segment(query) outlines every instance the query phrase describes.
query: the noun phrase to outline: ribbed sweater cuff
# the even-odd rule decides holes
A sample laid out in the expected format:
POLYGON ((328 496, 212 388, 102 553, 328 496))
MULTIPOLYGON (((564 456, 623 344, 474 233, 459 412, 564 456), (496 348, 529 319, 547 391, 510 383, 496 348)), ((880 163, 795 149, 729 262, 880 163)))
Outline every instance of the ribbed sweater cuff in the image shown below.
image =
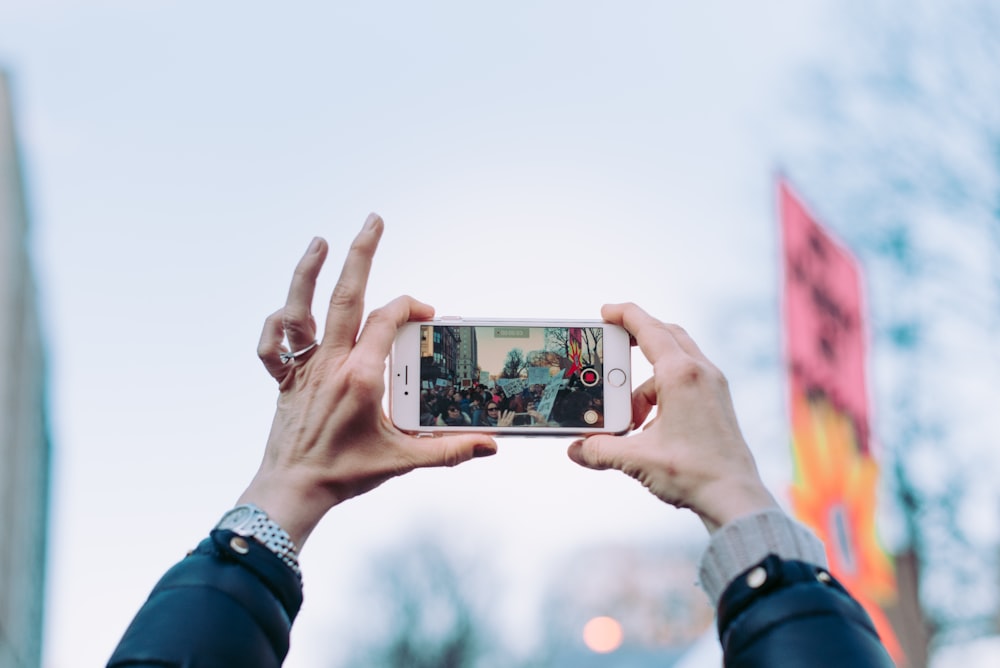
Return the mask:
POLYGON ((806 527, 778 509, 773 509, 751 514, 728 523, 713 534, 701 561, 699 574, 701 585, 716 608, 721 595, 730 582, 770 554, 775 554, 781 558, 808 562, 825 568, 828 564, 823 543, 806 527))

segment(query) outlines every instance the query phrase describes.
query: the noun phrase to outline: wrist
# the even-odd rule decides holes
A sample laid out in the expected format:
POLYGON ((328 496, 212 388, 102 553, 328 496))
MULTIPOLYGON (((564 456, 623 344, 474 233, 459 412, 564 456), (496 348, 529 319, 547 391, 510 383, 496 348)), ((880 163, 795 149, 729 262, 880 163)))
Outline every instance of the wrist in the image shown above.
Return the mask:
POLYGON ((713 534, 726 525, 748 515, 771 510, 780 510, 778 503, 757 475, 719 479, 704 486, 700 491, 698 500, 690 506, 702 521, 709 533, 713 534))
POLYGON ((719 597, 734 578, 771 554, 787 559, 801 561, 825 567, 826 559, 824 546, 810 529, 795 520, 779 509, 771 509, 745 515, 728 523, 712 535, 699 567, 699 582, 714 605, 718 604, 719 597))
POLYGON ((297 547, 287 532, 262 509, 251 503, 243 503, 226 512, 215 526, 215 530, 232 532, 237 535, 230 541, 230 548, 239 555, 250 554, 250 541, 258 543, 276 556, 301 580, 301 570, 299 566, 297 547))
POLYGON ((286 480, 278 480, 273 476, 259 473, 239 498, 237 504, 253 504, 265 511, 272 520, 283 528, 300 551, 311 533, 328 510, 335 504, 319 498, 320 494, 314 488, 310 491, 309 485, 294 484, 286 480))

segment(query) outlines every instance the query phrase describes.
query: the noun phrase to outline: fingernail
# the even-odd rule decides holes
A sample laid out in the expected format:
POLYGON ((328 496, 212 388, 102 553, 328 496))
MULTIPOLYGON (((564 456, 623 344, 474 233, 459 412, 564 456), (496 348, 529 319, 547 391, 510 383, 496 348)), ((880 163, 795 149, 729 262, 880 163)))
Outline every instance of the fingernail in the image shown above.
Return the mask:
POLYGON ((370 231, 375 230, 379 223, 383 222, 381 218, 377 213, 370 213, 368 216, 364 225, 364 231, 370 231))
POLYGON ((485 457, 495 455, 497 451, 496 448, 483 444, 479 444, 474 447, 473 456, 475 458, 485 457))
POLYGON ((310 254, 318 252, 320 248, 321 242, 322 241, 320 237, 314 237, 309 246, 307 250, 307 254, 310 254))

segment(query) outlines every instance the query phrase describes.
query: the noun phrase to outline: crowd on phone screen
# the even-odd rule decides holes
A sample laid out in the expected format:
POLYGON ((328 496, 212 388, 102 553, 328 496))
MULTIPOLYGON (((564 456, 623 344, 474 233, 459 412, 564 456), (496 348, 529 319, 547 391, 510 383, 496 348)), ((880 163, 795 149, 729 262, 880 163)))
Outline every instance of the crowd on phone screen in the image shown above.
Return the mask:
POLYGON ((509 396, 499 384, 492 387, 480 384, 459 388, 452 386, 437 386, 421 391, 420 426, 469 426, 496 427, 505 413, 514 413, 514 426, 602 427, 604 415, 601 384, 590 388, 583 387, 574 374, 567 387, 559 390, 549 415, 545 416, 538 412, 546 386, 539 384, 531 385, 509 396), (586 422, 583 415, 589 410, 596 411, 597 421, 586 422))

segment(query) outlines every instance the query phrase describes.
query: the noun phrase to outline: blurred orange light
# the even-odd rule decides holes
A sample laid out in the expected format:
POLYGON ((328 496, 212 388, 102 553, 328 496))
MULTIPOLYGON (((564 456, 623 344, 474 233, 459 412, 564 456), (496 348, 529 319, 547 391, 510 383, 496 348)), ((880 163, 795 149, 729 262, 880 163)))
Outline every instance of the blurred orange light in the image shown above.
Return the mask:
POLYGON ((583 629, 583 640, 586 646, 591 650, 598 653, 609 653, 619 648, 623 640, 623 632, 620 622, 608 616, 599 616, 588 621, 583 629))

